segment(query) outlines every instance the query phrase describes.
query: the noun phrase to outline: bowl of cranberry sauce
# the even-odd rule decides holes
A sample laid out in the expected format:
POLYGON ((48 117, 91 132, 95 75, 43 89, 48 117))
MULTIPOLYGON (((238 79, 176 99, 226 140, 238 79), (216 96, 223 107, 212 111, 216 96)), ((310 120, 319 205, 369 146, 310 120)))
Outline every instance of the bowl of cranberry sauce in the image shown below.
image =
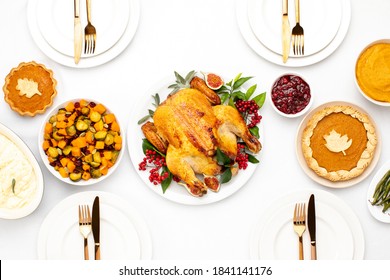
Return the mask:
POLYGON ((297 117, 302 115, 306 113, 310 107, 312 102, 312 99, 310 87, 306 81, 300 76, 296 74, 285 74, 277 78, 272 87, 271 91, 271 95, 272 105, 275 110, 276 111, 283 116, 288 117, 297 117))

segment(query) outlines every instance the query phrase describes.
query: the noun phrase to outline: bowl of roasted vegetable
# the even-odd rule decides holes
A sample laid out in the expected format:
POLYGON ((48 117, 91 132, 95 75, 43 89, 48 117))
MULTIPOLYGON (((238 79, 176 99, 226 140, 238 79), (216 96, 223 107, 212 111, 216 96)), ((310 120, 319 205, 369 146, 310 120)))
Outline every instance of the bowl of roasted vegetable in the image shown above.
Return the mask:
POLYGON ((80 99, 73 99, 65 102, 52 109, 48 114, 42 125, 39 135, 39 148, 40 154, 45 165, 52 174, 59 179, 64 182, 75 185, 88 185, 96 183, 108 177, 116 168, 123 154, 124 136, 120 123, 114 114, 104 105, 94 100, 80 99))

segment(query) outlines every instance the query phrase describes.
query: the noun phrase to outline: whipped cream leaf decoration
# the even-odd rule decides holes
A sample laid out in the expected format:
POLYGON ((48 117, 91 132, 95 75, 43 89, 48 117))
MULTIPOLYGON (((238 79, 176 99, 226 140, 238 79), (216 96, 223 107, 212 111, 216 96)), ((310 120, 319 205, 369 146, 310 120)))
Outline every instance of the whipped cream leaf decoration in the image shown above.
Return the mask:
POLYGON ((18 89, 20 95, 24 95, 28 98, 30 98, 36 94, 41 95, 42 95, 38 88, 38 83, 33 81, 26 78, 22 79, 18 79, 18 83, 16 87, 17 91, 18 89))
POLYGON ((347 150, 352 144, 352 139, 348 140, 348 136, 346 135, 340 136, 342 135, 338 133, 334 130, 333 130, 327 135, 323 136, 326 142, 325 146, 332 152, 339 153, 337 152, 342 152, 344 156, 346 155, 345 150, 347 150))

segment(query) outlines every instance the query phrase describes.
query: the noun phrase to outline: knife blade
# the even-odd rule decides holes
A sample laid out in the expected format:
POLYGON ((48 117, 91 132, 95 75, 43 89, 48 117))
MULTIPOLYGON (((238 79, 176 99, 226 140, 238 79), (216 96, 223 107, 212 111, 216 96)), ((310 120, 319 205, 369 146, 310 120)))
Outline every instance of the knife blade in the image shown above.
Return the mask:
POLYGON ((100 205, 99 198, 97 195, 94 200, 92 211, 92 231, 94 239, 95 245, 95 260, 100 260, 100 205))
POLYGON ((315 198, 314 194, 311 194, 308 205, 308 228, 311 241, 311 258, 312 260, 316 260, 317 258, 316 245, 316 221, 315 202, 315 198))
POLYGON ((288 0, 281 0, 283 1, 282 6, 282 45, 283 63, 286 63, 289 55, 290 50, 291 36, 291 31, 288 16, 288 0))
POLYGON ((74 0, 74 60, 75 64, 78 64, 80 60, 82 48, 82 29, 80 17, 80 0, 74 0))

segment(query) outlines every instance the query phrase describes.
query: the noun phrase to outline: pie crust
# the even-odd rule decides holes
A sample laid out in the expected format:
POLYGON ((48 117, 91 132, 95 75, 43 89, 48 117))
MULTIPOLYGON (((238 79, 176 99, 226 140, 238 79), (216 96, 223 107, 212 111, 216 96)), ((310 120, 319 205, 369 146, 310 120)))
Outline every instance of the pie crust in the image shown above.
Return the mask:
POLYGON ((303 132, 301 145, 304 157, 309 167, 318 175, 331 181, 345 181, 356 177, 362 174, 372 161, 377 144, 377 137, 374 125, 367 116, 351 106, 343 105, 334 105, 323 109, 315 113, 308 122, 303 132), (335 137, 342 141, 328 142, 327 137, 335 137), (335 143, 341 145, 341 149, 336 149, 335 143), (344 144, 345 152, 342 148, 344 144))
POLYGON ((45 67, 43 64, 39 64, 34 61, 29 62, 23 62, 18 65, 18 67, 12 69, 5 79, 5 83, 3 87, 5 101, 10 105, 11 109, 17 112, 21 115, 36 116, 34 115, 43 113, 48 107, 52 105, 53 100, 57 93, 56 87, 57 83, 53 76, 53 72, 45 67))

